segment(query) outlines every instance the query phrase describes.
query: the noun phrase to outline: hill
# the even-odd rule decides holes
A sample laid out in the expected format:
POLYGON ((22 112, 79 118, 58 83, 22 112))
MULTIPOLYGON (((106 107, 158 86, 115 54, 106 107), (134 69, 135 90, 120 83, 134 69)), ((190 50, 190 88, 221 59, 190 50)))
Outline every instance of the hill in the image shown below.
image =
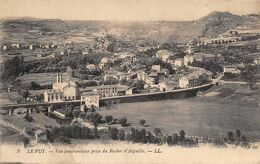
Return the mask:
POLYGON ((42 41, 49 42, 47 41, 61 42, 68 37, 75 36, 81 36, 86 37, 90 36, 94 33, 102 33, 106 32, 122 40, 129 40, 133 41, 144 40, 156 41, 160 43, 169 42, 186 42, 195 37, 214 37, 230 29, 240 26, 253 25, 260 24, 260 14, 254 14, 240 16, 232 14, 228 12, 222 12, 214 11, 206 16, 194 21, 159 21, 137 22, 120 22, 98 21, 65 21, 57 19, 37 19, 33 18, 13 19, 15 18, 2 20, 1 31, 3 33, 2 40, 13 41, 24 40, 29 42, 42 41))
POLYGON ((189 25, 185 26, 181 29, 176 30, 169 38, 169 40, 176 40, 179 42, 186 42, 191 38, 196 36, 197 37, 216 37, 217 35, 221 34, 230 29, 232 29, 238 26, 242 26, 256 24, 260 24, 260 20, 259 15, 255 15, 241 16, 235 15, 228 12, 219 12, 215 11, 206 16, 199 19, 190 23, 189 25))

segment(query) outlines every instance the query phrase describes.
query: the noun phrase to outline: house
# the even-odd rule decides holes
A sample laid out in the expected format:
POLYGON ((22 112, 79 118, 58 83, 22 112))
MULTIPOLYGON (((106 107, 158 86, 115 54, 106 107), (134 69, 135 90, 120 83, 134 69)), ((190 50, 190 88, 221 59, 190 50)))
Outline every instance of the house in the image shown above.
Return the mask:
POLYGON ((188 66, 188 64, 193 62, 194 59, 192 55, 187 55, 185 56, 184 57, 184 65, 187 66, 188 66))
POLYGON ((145 79, 145 72, 144 72, 140 70, 136 72, 137 76, 137 80, 141 80, 144 81, 145 79))
POLYGON ((141 71, 130 72, 129 70, 129 73, 126 74, 124 78, 124 79, 129 80, 144 80, 144 77, 145 73, 141 71))
POLYGON ((96 66, 93 64, 88 64, 87 63, 86 68, 92 70, 96 69, 96 66))
POLYGON ((16 49, 20 48, 20 45, 18 44, 14 44, 16 43, 12 44, 11 45, 12 48, 18 48, 16 49))
POLYGON ((115 78, 117 80, 122 80, 126 78, 126 75, 128 75, 128 73, 125 73, 117 71, 113 69, 112 69, 105 71, 105 72, 103 76, 105 81, 106 81, 110 78, 115 78))
POLYGON ((140 52, 145 52, 151 49, 149 48, 151 47, 144 46, 146 47, 141 46, 139 47, 137 47, 137 51, 140 52))
POLYGON ((199 85, 199 80, 198 76, 185 76, 179 79, 179 87, 182 88, 187 88, 197 86, 199 85))
POLYGON ((53 58, 57 55, 55 53, 51 53, 49 56, 51 58, 53 58))
POLYGON ((102 69, 107 65, 109 64, 107 63, 114 63, 117 59, 116 58, 112 56, 112 57, 107 58, 109 57, 103 57, 100 62, 99 64, 99 68, 102 69))
POLYGON ((145 73, 143 71, 139 70, 140 71, 130 72, 130 71, 127 73, 121 72, 114 70, 111 69, 111 70, 106 71, 104 75, 104 79, 105 81, 109 79, 109 78, 113 78, 120 81, 123 80, 143 80, 144 82, 144 77, 145 73))
POLYGON ((192 70, 194 71, 184 76, 179 79, 179 87, 182 88, 188 88, 197 86, 202 85, 211 81, 212 79, 212 73, 203 69, 195 69, 197 70, 192 70))
POLYGON ((44 92, 44 102, 55 102, 64 101, 64 95, 62 91, 56 90, 48 90, 44 92))
POLYGON ((183 58, 179 58, 175 60, 175 67, 180 67, 184 66, 184 59, 183 58))
POLYGON ((118 95, 118 89, 119 85, 100 85, 102 86, 98 86, 86 87, 84 91, 87 92, 97 93, 101 96, 99 97, 114 97, 118 95))
POLYGON ((187 44, 186 52, 189 54, 195 53, 199 51, 199 47, 196 45, 190 42, 190 43, 187 44))
POLYGON ((44 92, 44 102, 56 102, 70 100, 76 100, 80 98, 80 93, 79 89, 77 85, 74 81, 70 81, 70 80, 63 82, 62 75, 63 74, 59 73, 57 75, 57 79, 55 83, 53 83, 52 88, 51 90, 48 90, 44 92))
POLYGON ((29 49, 32 50, 34 49, 34 45, 30 44, 32 45, 29 45, 29 49))
POLYGON ((121 52, 119 53, 115 53, 114 56, 119 59, 126 60, 133 62, 137 61, 136 60, 136 55, 129 52, 121 52))
POLYGON ((133 91, 132 88, 127 87, 129 86, 122 85, 118 85, 118 95, 132 95, 133 91))
POLYGON ((151 69, 157 72, 160 72, 161 68, 160 65, 152 65, 151 69))
POLYGON ((35 136, 35 139, 37 143, 46 143, 47 141, 47 133, 44 131, 40 129, 39 129, 34 132, 35 136))
POLYGON ((260 65, 260 58, 254 58, 254 64, 256 65, 260 65))
POLYGON ((99 63, 98 67, 102 70, 105 66, 105 63, 99 63))
POLYGON ((2 49, 4 50, 2 51, 6 51, 8 47, 6 46, 8 45, 3 45, 2 49))
POLYGON ((81 95, 81 105, 86 105, 86 107, 90 108, 92 107, 99 108, 99 99, 100 95, 98 93, 92 92, 83 92, 81 95))
POLYGON ((155 82, 155 81, 154 77, 149 76, 145 76, 145 80, 144 81, 147 85, 148 86, 152 86, 150 87, 154 86, 155 82))
POLYGON ((158 73, 154 72, 150 72, 152 73, 148 74, 148 78, 149 77, 155 78, 158 77, 158 73))
POLYGON ((169 70, 164 68, 160 70, 162 71, 158 72, 160 73, 158 74, 169 75, 169 70))
POLYGON ((74 72, 72 68, 69 66, 68 65, 66 71, 70 77, 73 77, 74 76, 74 72))
POLYGON ((224 73, 228 73, 237 74, 241 72, 237 67, 238 66, 224 66, 224 73))
POLYGON ((160 50, 156 53, 156 57, 161 60, 165 62, 169 59, 170 55, 171 57, 172 55, 169 51, 165 50, 160 50))
POLYGON ((48 45, 44 45, 43 48, 45 49, 49 49, 50 47, 50 45, 46 44, 48 45))
POLYGON ((107 57, 103 57, 100 62, 101 63, 105 64, 108 63, 108 58, 107 57))
POLYGON ((194 53, 193 58, 194 61, 198 61, 202 62, 204 58, 203 57, 201 54, 195 54, 194 53))
POLYGON ((179 87, 179 84, 177 80, 173 81, 173 80, 168 79, 160 82, 159 82, 158 86, 161 92, 162 91, 170 91, 175 89, 179 87))

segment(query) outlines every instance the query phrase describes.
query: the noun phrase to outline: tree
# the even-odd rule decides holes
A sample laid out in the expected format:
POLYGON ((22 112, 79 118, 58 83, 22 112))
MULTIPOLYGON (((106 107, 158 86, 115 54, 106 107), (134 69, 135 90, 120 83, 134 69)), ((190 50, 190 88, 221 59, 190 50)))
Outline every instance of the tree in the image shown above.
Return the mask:
POLYGON ((145 122, 145 121, 146 120, 142 119, 138 122, 140 122, 141 126, 144 126, 145 122))
POLYGON ((26 90, 22 92, 22 96, 25 98, 29 97, 30 93, 29 94, 28 90, 26 90))
POLYGON ((125 140, 125 133, 123 129, 121 129, 120 131, 119 129, 118 135, 118 139, 121 140, 125 140))
POLYGON ((77 110, 73 110, 72 115, 73 113, 74 118, 77 118, 79 115, 81 111, 78 109, 77 110))
POLYGON ((25 137, 23 139, 24 147, 27 147, 30 141, 29 142, 29 138, 25 137))
POLYGON ((127 118, 125 117, 123 117, 119 119, 119 124, 123 125, 121 126, 126 126, 127 124, 127 118))
POLYGON ((108 77, 104 83, 106 85, 110 85, 117 84, 119 81, 113 77, 108 77))
POLYGON ((147 134, 147 141, 150 143, 156 143, 156 138, 151 131, 148 131, 147 134))
POLYGON ((41 89, 41 86, 37 83, 33 81, 31 83, 31 89, 34 90, 41 89))
POLYGON ((117 140, 118 133, 118 129, 115 127, 111 127, 113 128, 109 127, 108 132, 110 138, 114 140, 117 140))
POLYGON ((81 118, 85 118, 86 117, 86 113, 84 112, 80 112, 79 117, 81 118))
POLYGON ((178 134, 174 133, 172 136, 172 144, 177 144, 178 140, 178 134))
POLYGON ((65 116, 68 117, 73 117, 73 109, 71 108, 67 108, 65 112, 65 116))
POLYGON ((137 81, 135 85, 137 90, 141 90, 144 89, 144 81, 140 80, 138 81, 137 81))
POLYGON ((90 116, 90 120, 93 124, 95 128, 95 135, 97 138, 97 128, 98 124, 102 118, 102 117, 103 116, 98 113, 91 113, 90 116))
POLYGON ((139 137, 140 139, 139 140, 143 143, 147 143, 148 142, 146 136, 146 130, 145 129, 141 129, 139 133, 139 137))
POLYGON ((161 135, 161 131, 160 128, 154 128, 154 133, 157 137, 160 133, 161 135))
POLYGON ((27 113, 25 117, 24 117, 28 122, 32 122, 33 121, 33 117, 28 114, 27 113))
POLYGON ((241 138, 243 148, 244 147, 249 147, 249 145, 246 137, 243 135, 241 138))
POLYGON ((228 139, 231 143, 232 142, 234 141, 233 132, 229 131, 227 134, 228 139))
POLYGON ((172 145, 172 136, 167 136, 167 139, 166 140, 168 145, 172 145))
POLYGON ((185 131, 184 130, 180 130, 179 134, 180 136, 180 141, 183 141, 185 138, 185 131))
POLYGON ((106 122, 108 125, 111 124, 112 120, 113 120, 113 116, 111 115, 107 115, 105 118, 106 122))
POLYGON ((236 133, 238 140, 241 136, 241 131, 240 130, 236 130, 236 133))
POLYGON ((114 52, 114 46, 111 44, 109 44, 107 48, 107 51, 112 52, 114 52))

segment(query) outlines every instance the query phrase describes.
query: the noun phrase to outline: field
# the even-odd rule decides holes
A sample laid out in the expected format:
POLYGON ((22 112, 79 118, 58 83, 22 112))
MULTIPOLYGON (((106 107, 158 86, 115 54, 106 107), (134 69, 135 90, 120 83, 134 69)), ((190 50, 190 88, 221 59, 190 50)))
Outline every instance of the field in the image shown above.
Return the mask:
POLYGON ((21 143, 23 138, 22 134, 20 134, 20 132, 13 128, 12 127, 4 126, 1 124, 0 125, 0 132, 1 130, 0 137, 0 141, 2 144, 7 143, 11 143, 16 144, 21 143))
POLYGON ((4 93, 0 93, 0 104, 11 104, 16 103, 16 100, 22 99, 22 96, 17 92, 6 92, 4 93))
MULTIPOLYGON (((31 85, 29 84, 33 81, 41 85, 46 85, 54 83, 56 80, 56 74, 54 73, 29 73, 19 77, 18 79, 22 80, 21 81, 21 85, 26 86, 31 85)), ((63 73, 63 80, 65 80, 69 78, 69 75, 65 73, 63 73)))
POLYGON ((33 118, 34 119, 33 122, 29 122, 25 120, 25 119, 15 115, 11 116, 7 115, 3 116, 1 116, 0 123, 0 125, 7 126, 14 128, 20 131, 21 131, 25 128, 31 129, 34 128, 40 128, 44 129, 46 124, 46 126, 49 126, 58 127, 59 125, 55 120, 48 117, 43 114, 44 113, 38 113, 34 112, 30 114, 33 118))
POLYGON ((246 104, 252 107, 259 106, 258 104, 260 100, 260 85, 256 85, 256 89, 252 90, 253 89, 249 89, 249 86, 245 84, 223 84, 225 85, 217 86, 216 86, 209 90, 207 92, 204 96, 209 97, 214 97, 214 95, 217 101, 220 98, 225 99, 230 101, 234 101, 246 104))
MULTIPOLYGON (((219 93, 221 94, 214 97, 200 97, 178 100, 169 100, 148 102, 120 104, 116 105, 110 110, 104 110, 100 112, 105 116, 108 115, 113 115, 114 118, 119 118, 123 116, 127 117, 129 123, 131 123, 131 127, 140 127, 139 120, 141 119, 145 119, 148 126, 145 128, 152 130, 156 127, 161 128, 165 132, 170 134, 175 133, 182 129, 185 130, 186 134, 192 136, 226 136, 228 131, 233 131, 240 129, 244 134, 252 139, 260 140, 260 108, 254 104, 250 104, 250 102, 244 101, 244 102, 234 97, 227 98, 219 96, 223 93, 219 93)), ((234 92, 237 96, 241 96, 238 91, 234 92)))

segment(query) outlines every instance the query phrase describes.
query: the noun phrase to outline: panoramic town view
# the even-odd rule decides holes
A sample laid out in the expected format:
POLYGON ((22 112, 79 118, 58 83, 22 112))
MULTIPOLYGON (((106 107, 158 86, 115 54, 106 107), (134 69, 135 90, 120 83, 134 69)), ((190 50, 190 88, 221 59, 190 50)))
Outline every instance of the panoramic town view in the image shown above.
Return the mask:
POLYGON ((2 19, 0 26, 1 41, 0 59, 1 63, 0 124, 0 136, 2 144, 21 144, 25 147, 33 147, 40 144, 61 144, 67 145, 76 144, 121 142, 190 147, 195 147, 205 144, 221 147, 231 146, 235 147, 252 148, 260 139, 260 20, 260 14, 237 15, 226 11, 213 11, 207 15, 191 21, 110 21, 46 19, 33 18, 29 17, 2 19))

